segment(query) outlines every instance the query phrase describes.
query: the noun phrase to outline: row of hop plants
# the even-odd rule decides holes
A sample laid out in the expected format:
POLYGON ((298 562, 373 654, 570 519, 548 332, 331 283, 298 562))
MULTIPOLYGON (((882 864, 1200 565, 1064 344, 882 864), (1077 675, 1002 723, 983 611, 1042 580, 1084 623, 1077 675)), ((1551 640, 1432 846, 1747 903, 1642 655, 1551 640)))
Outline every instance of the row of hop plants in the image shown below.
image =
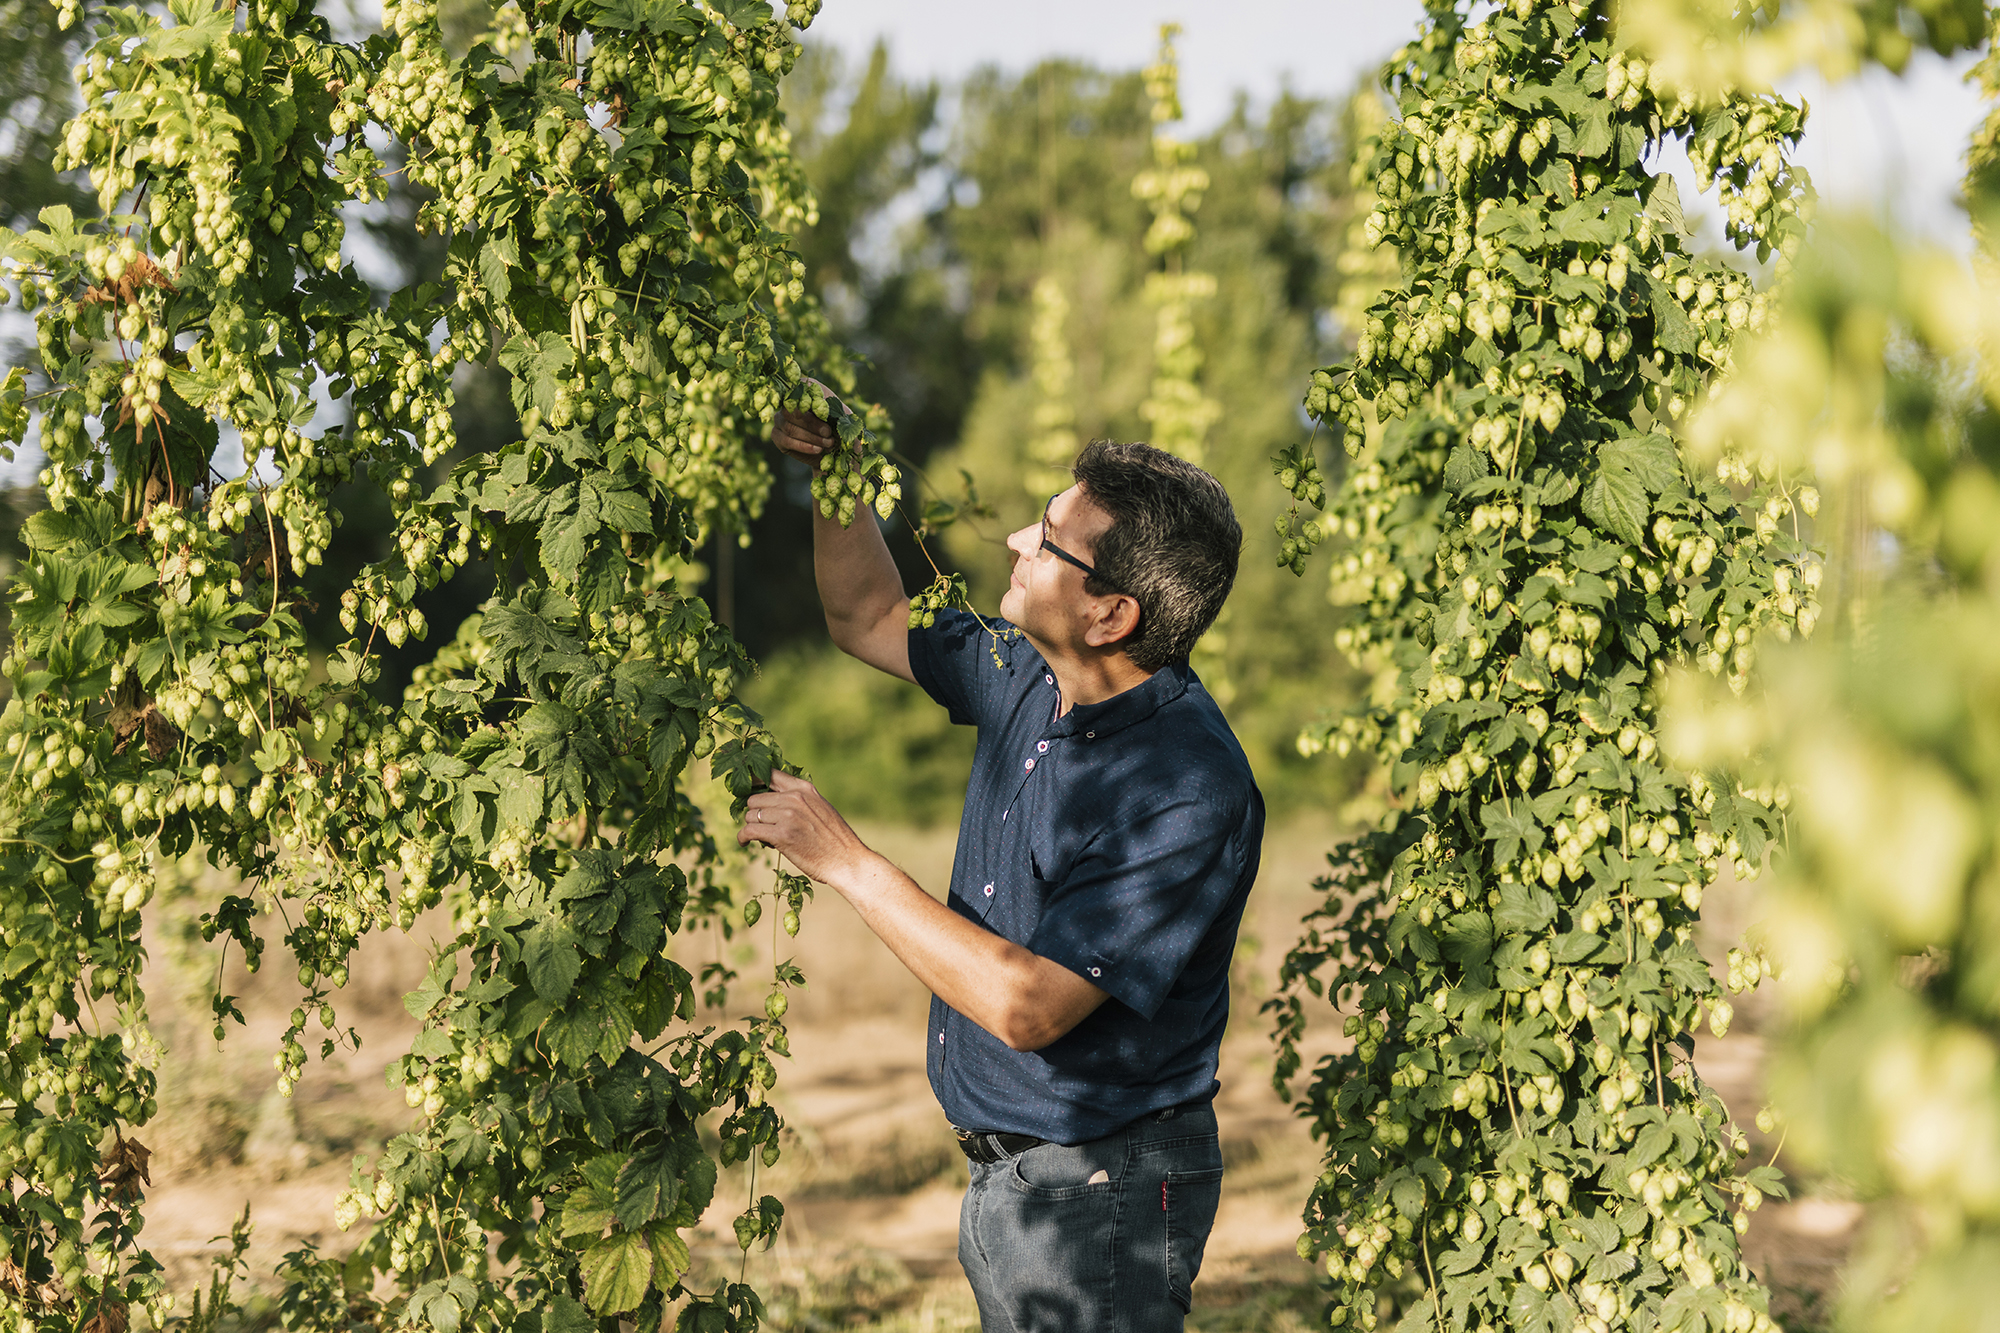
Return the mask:
MULTIPOLYGON (((840 445, 823 469, 841 519, 897 501, 900 481, 789 238, 816 210, 789 146, 777 90, 818 4, 548 3, 504 6, 458 55, 429 0, 385 4, 380 31, 342 42, 319 12, 284 0, 220 8, 177 0, 163 8, 64 8, 92 29, 77 74, 82 107, 54 165, 88 172, 97 216, 52 207, 0 257, 37 334, 38 365, 11 370, 0 393, 0 436, 40 447, 45 508, 25 528, 29 556, 13 580, 0 783, 0 997, 9 1033, 0 1061, 0 1325, 117 1333, 135 1318, 165 1325, 174 1299, 143 1239, 148 1124, 158 1112, 140 921, 160 867, 200 848, 232 884, 200 905, 199 934, 256 967, 287 953, 298 995, 275 1053, 280 1091, 293 1091, 311 1058, 359 1041, 341 1008, 361 939, 444 908, 450 935, 408 1006, 421 1031, 388 1073, 418 1116, 332 1205, 338 1224, 370 1226, 346 1264, 305 1249, 286 1260, 280 1317, 287 1327, 584 1328, 617 1316, 703 1329, 757 1327, 762 1303, 740 1280, 696 1288, 685 1232, 711 1207, 723 1168, 749 1163, 750 1193, 732 1223, 745 1251, 776 1235, 783 1206, 754 1184, 779 1151, 782 1122, 768 1095, 788 1046, 785 993, 804 979, 777 946, 811 891, 796 875, 746 885, 690 775, 704 769, 739 803, 782 759, 736 690, 751 663, 674 574, 713 530, 740 530, 769 490, 761 444, 781 407, 838 417, 840 445), (443 276, 379 295, 354 270, 344 221, 350 206, 381 200, 390 161, 424 192, 415 227, 444 239, 443 276), (394 541, 335 594, 336 642, 311 650, 302 580, 336 543, 341 487, 370 490, 390 515, 394 541), (694 928, 751 929, 768 905, 774 971, 744 1018, 711 1021, 745 985, 722 963, 691 971, 672 942, 694 928), (492 448, 457 436, 452 410, 462 367, 495 363, 506 373, 521 438, 492 448), (417 600, 481 565, 499 590, 463 624, 431 626, 417 600), (385 652, 438 642, 399 699, 379 688, 385 652)), ((219 987, 209 996, 218 1041, 244 1016, 219 987)))
MULTIPOLYGON (((1299 1250, 1325 1262, 1335 1326, 1766 1329, 1771 1295, 1744 1266, 1738 1241, 1763 1198, 1787 1187, 1692 1069, 1695 1029, 1727 1032, 1734 996, 1782 973, 1766 1134, 1782 1124, 1793 1163, 1881 1200, 1844 1295, 1843 1317, 1879 1329, 1976 1324, 1989 1301, 2000 1075, 1985 957, 1993 949, 1986 710, 1994 410, 1989 250, 1971 267, 1861 225, 1827 222, 1808 240, 1809 187, 1790 163, 1804 109, 1751 89, 1805 59, 1838 77, 1867 62, 1907 60, 1909 32, 1943 54, 1991 38, 1991 17, 1974 4, 1922 6, 1921 16, 1847 15, 1827 33, 1803 17, 1660 0, 1621 9, 1519 0, 1485 13, 1440 4, 1384 74, 1399 109, 1362 155, 1379 202, 1364 235, 1401 255, 1401 272, 1358 317, 1354 358, 1314 375, 1305 406, 1343 437, 1352 461, 1329 499, 1309 449, 1273 460, 1296 502, 1279 560, 1296 568, 1331 540, 1334 599, 1358 607, 1338 639, 1375 681, 1368 707, 1303 734, 1301 750, 1375 753, 1402 800, 1380 829, 1340 848, 1275 1001, 1281 1092, 1299 1075, 1298 1042, 1322 997, 1341 1006, 1352 1047, 1313 1070, 1298 1103, 1328 1147, 1299 1250), (1723 871, 1753 879, 1778 867, 1755 940, 1728 950, 1720 981, 1693 945, 1704 894, 1723 871), (1683 142, 1700 189, 1718 194, 1725 235, 1770 274, 1690 252, 1678 191, 1648 166, 1667 139, 1683 142), (1873 534, 1887 530, 1905 555, 1885 578, 1873 534), (1812 638, 1830 606, 1841 612, 1836 635, 1812 638)), ((1968 198, 1983 247, 1991 232, 1994 119, 1969 150, 1968 198)), ((1974 74, 1994 93, 1992 55, 1974 74)))

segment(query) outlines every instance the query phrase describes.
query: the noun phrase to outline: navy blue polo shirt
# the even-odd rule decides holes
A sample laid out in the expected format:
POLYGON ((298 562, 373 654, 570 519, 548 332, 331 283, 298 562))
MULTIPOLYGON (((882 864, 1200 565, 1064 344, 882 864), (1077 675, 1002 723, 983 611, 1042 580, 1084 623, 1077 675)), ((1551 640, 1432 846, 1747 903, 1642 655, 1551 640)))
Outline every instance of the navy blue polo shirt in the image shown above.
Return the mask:
POLYGON ((950 888, 950 908, 1101 987, 1111 997, 1062 1038, 1036 1052, 1017 1052, 934 997, 927 1036, 929 1081, 950 1121, 964 1129, 1025 1134, 1071 1145, 1104 1136, 1153 1111, 1211 1098, 1228 1009, 1229 969, 1242 913, 1258 864, 1265 811, 1246 757, 1211 697, 1185 661, 1168 666, 1119 696, 1058 715, 1059 691, 1041 656, 1017 633, 997 642, 970 614, 942 613, 933 627, 909 632, 914 679, 961 724, 979 729, 950 888))

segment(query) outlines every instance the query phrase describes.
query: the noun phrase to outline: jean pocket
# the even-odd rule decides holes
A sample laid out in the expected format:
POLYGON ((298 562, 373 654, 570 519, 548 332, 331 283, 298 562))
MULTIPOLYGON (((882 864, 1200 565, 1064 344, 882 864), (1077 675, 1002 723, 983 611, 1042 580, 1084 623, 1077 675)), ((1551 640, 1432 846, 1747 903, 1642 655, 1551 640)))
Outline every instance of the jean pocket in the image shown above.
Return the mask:
POLYGON ((1199 1273, 1205 1248, 1218 1209, 1223 1170, 1219 1167, 1204 1170, 1167 1172, 1162 1183, 1162 1204, 1166 1217, 1166 1274, 1169 1294, 1185 1313, 1191 1308, 1191 1287, 1199 1273))
POLYGON ((1008 1181, 1016 1191, 1031 1197, 1051 1201, 1078 1199, 1094 1196, 1112 1197, 1124 1172, 1125 1155, 1120 1144, 1115 1150, 1099 1141, 1081 1145, 1042 1144, 1016 1155, 1009 1164, 1008 1181))

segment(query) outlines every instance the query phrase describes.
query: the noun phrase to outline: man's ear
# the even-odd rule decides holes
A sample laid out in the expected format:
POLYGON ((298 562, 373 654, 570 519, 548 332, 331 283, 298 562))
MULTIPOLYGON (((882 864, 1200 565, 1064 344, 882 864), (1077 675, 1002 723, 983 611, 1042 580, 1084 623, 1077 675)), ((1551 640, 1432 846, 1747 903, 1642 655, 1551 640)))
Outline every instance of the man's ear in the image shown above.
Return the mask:
POLYGON ((1140 613, 1137 601, 1128 595, 1118 594, 1101 603, 1091 624, 1086 628, 1085 643, 1093 648, 1108 648, 1116 646, 1135 635, 1139 627, 1140 613))

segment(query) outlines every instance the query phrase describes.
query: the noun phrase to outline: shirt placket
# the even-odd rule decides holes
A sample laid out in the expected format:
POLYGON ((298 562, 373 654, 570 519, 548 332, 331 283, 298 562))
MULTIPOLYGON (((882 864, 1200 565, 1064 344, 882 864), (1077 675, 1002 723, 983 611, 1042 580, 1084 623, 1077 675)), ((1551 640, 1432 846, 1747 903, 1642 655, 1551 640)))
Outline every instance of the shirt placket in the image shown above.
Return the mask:
POLYGON ((1023 761, 1016 789, 1001 817, 1003 824, 1009 820, 1012 814, 1021 804, 1028 785, 1050 754, 1050 740, 1044 737, 1038 739, 1033 748, 1023 761))
MULTIPOLYGON (((1046 732, 1035 741, 1032 752, 1025 757, 1015 792, 1004 809, 1001 819, 1004 824, 1019 804, 1028 781, 1033 777, 1038 765, 1048 756, 1052 744, 1046 732)), ((1061 703, 1059 693, 1049 722, 1053 724, 1060 716, 1061 703)), ((1045 674, 1045 683, 1051 687, 1055 684, 1052 674, 1045 674)), ((985 890, 987 897, 992 897, 993 885, 988 884, 985 890)))

